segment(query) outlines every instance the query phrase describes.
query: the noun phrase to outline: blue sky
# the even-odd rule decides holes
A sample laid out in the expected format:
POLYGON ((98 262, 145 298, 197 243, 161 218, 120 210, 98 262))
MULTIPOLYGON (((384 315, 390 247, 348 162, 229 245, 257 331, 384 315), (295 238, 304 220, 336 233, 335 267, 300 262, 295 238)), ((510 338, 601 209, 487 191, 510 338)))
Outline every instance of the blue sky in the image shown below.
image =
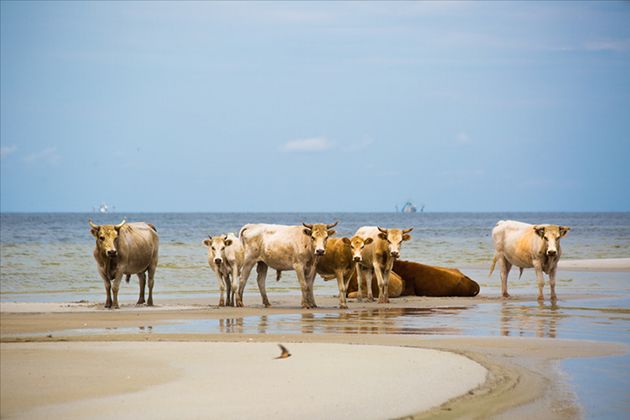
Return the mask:
POLYGON ((601 2, 435 3, 314 3, 191 3, 1 2, 1 137, 1 211, 89 211, 103 200, 124 211, 389 211, 409 199, 426 204, 426 211, 630 211, 630 4, 601 2))

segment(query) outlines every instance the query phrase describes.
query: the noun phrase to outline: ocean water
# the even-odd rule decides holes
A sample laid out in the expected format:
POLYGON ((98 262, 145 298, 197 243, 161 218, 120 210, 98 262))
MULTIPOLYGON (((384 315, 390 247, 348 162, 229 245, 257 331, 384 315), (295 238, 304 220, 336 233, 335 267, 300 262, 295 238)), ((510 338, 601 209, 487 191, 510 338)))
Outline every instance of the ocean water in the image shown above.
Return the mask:
MULTIPOLYGON (((155 291, 156 297, 216 296, 218 289, 216 279, 207 265, 206 250, 201 241, 209 235, 238 231, 245 223, 269 223, 292 224, 341 221, 337 228, 337 236, 350 236, 362 225, 378 225, 389 227, 414 228, 411 241, 404 243, 401 258, 429 264, 463 268, 464 272, 479 281, 483 288, 497 288, 499 283, 498 274, 489 280, 486 275, 493 253, 491 230, 499 219, 511 219, 534 223, 556 223, 570 226, 572 230, 562 241, 563 259, 606 258, 630 257, 630 213, 418 213, 414 214, 386 213, 157 213, 138 214, 44 213, 2 213, 0 217, 0 301, 54 301, 103 300, 103 282, 98 275, 93 257, 94 239, 90 233, 87 220, 92 217, 97 224, 118 223, 125 215, 128 221, 145 221, 156 225, 160 238, 160 255, 155 291)), ((286 272, 278 283, 270 274, 266 285, 269 293, 299 293, 299 285, 294 273, 286 272)), ((558 287, 602 288, 596 274, 586 279, 582 276, 560 272, 558 287)), ((536 283, 533 273, 530 269, 520 281, 513 270, 510 287, 531 287, 536 283)), ((133 299, 137 294, 137 281, 134 276, 130 285, 121 286, 121 300, 133 299)), ((324 282, 319 278, 316 282, 316 293, 335 294, 336 282, 324 282)), ((248 282, 246 293, 258 293, 254 272, 248 282)))

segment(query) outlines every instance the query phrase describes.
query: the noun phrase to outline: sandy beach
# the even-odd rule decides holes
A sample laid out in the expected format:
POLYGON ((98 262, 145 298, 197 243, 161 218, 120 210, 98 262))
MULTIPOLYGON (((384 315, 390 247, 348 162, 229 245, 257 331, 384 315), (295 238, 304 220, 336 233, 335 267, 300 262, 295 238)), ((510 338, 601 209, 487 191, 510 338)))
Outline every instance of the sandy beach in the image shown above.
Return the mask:
MULTIPOLYGON (((559 304, 535 303, 535 293, 517 293, 507 302, 497 297, 495 290, 483 290, 476 298, 456 297, 443 298, 401 297, 386 305, 350 300, 350 310, 338 310, 336 296, 317 296, 318 310, 301 310, 298 295, 271 295, 272 308, 263 308, 256 292, 245 296, 245 308, 216 307, 206 298, 166 299, 151 308, 124 302, 120 310, 105 310, 101 302, 4 302, 0 303, 1 371, 1 414, 3 418, 35 418, 136 417, 138 412, 151 417, 293 418, 322 418, 462 417, 477 418, 493 415, 501 417, 544 415, 545 419, 580 416, 580 405, 557 366, 561 360, 629 354, 627 344, 590 339, 579 330, 591 328, 582 321, 574 331, 566 320, 572 311, 591 301, 595 312, 628 318, 628 308, 600 309, 612 294, 562 293, 559 304), (293 356, 278 361, 278 342, 288 347, 293 356)), ((580 261, 573 266, 605 271, 623 269, 623 261, 580 261)), ((593 326, 603 320, 594 315, 593 326)))

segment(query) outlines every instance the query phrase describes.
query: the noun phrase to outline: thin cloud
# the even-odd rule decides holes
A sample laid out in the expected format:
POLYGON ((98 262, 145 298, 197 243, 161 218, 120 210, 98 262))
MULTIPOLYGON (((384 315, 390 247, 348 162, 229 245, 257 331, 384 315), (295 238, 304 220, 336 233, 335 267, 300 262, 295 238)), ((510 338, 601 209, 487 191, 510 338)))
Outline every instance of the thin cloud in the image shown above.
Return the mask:
POLYGON ((61 160, 61 156, 57 152, 57 147, 48 147, 38 152, 30 154, 24 158, 24 161, 28 163, 35 163, 42 162, 53 165, 57 164, 61 160))
POLYGON ((462 131, 458 133, 455 140, 456 140, 456 143, 461 144, 470 144, 472 141, 470 137, 467 133, 462 131))
POLYGON ((625 39, 621 40, 607 40, 587 42, 584 46, 585 49, 591 51, 606 51, 623 52, 630 51, 630 39, 625 39))
POLYGON ((0 158, 4 158, 10 155, 16 151, 17 150, 17 146, 13 145, 8 145, 10 146, 1 146, 0 149, 0 158))
POLYGON ((281 148, 282 151, 287 152, 320 152, 328 150, 333 147, 332 143, 325 137, 315 137, 311 138, 291 140, 285 143, 281 148))

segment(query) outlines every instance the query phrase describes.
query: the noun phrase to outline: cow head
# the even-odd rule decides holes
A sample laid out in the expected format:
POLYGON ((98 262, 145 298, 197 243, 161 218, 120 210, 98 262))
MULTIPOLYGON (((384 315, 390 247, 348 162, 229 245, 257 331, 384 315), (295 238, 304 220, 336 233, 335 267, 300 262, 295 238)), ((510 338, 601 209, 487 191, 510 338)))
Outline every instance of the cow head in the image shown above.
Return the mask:
POLYGON ((120 228, 127 222, 124 220, 120 223, 116 225, 95 225, 90 218, 89 223, 91 229, 91 233, 96 239, 96 244, 97 248, 102 255, 107 258, 117 257, 118 253, 117 247, 120 228))
POLYGON ((328 225, 326 224, 309 224, 303 223, 304 228, 303 233, 311 238, 313 242, 314 250, 315 255, 320 256, 325 254, 325 250, 326 244, 328 237, 333 235, 337 232, 331 228, 335 227, 338 223, 337 221, 333 224, 328 225))
POLYGON ((355 236, 350 239, 346 238, 343 239, 346 244, 350 246, 352 252, 353 258, 352 256, 354 262, 362 262, 362 251, 366 245, 368 245, 373 242, 372 238, 363 239, 363 238, 359 236, 355 236))
POLYGON ((413 228, 405 229, 404 230, 398 229, 385 229, 378 227, 379 232, 378 237, 383 240, 388 242, 388 249, 391 257, 396 258, 400 257, 400 247, 403 241, 411 240, 411 236, 407 233, 412 232, 413 228))
POLYGON ((570 228, 566 226, 550 225, 535 225, 533 228, 535 232, 543 241, 543 246, 545 254, 550 257, 556 256, 558 253, 558 248, 560 244, 560 239, 567 234, 570 228))
POLYGON ((223 263, 223 252, 225 247, 231 245, 232 241, 233 240, 227 239, 227 235, 213 236, 215 237, 207 236, 209 237, 202 242, 208 249, 209 255, 213 260, 215 264, 220 265, 223 263))

